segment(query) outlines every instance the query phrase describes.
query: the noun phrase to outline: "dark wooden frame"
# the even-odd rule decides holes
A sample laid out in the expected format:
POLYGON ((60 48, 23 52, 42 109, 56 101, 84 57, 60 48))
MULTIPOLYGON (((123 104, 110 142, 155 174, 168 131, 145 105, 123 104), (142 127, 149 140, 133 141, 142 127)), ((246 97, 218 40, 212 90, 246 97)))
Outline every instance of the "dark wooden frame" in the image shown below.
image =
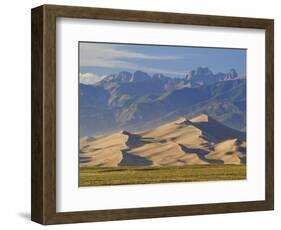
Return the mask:
POLYGON ((31 210, 31 220, 43 224, 53 224, 131 219, 165 217, 190 215, 224 213, 265 210, 274 210, 274 72, 274 21, 270 19, 263 19, 216 16, 170 13, 137 11, 95 8, 48 5, 45 5, 32 9, 32 130, 32 156, 31 161, 32 165, 31 210), (266 71, 266 160, 266 186, 265 191, 266 197, 264 201, 257 201, 224 203, 191 205, 156 207, 93 211, 66 212, 60 213, 56 212, 56 21, 56 17, 64 17, 96 19, 130 21, 141 22, 197 25, 264 29, 266 33, 266 53, 265 57, 266 71))

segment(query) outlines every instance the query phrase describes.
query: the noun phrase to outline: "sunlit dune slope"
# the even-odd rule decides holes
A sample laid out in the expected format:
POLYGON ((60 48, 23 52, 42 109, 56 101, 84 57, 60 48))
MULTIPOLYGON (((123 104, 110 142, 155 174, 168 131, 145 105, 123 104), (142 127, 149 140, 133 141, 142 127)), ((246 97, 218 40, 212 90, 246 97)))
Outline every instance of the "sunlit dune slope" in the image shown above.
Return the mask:
POLYGON ((126 131, 122 131, 105 137, 85 137, 80 139, 80 166, 98 166, 102 167, 123 166, 145 166, 149 165, 162 166, 175 166, 201 164, 244 164, 246 161, 246 142, 245 133, 229 128, 220 123, 207 115, 204 114, 189 120, 185 118, 180 118, 172 122, 167 123, 153 129, 138 133, 131 133, 126 131))

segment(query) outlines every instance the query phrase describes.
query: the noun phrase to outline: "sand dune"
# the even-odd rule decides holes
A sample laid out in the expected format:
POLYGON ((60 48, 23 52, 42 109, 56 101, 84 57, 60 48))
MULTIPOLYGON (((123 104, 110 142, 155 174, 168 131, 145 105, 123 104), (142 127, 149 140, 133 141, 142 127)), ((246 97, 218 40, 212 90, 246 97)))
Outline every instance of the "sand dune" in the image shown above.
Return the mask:
POLYGON ((203 134, 208 135, 216 139, 217 142, 222 141, 227 139, 231 139, 238 138, 245 141, 246 139, 246 134, 228 127, 220 123, 206 114, 204 114, 190 120, 194 126, 198 128, 203 131, 203 134))
POLYGON ((200 159, 197 154, 193 153, 185 153, 178 144, 174 142, 159 143, 155 142, 157 143, 153 143, 147 144, 141 147, 132 149, 128 152, 134 155, 141 156, 152 161, 154 165, 161 166, 167 165, 172 166, 177 166, 191 164, 208 164, 200 159))
POLYGON ((214 147, 214 151, 213 151, 206 155, 207 160, 208 159, 221 160, 225 163, 223 164, 241 164, 246 156, 246 154, 242 152, 241 147, 245 146, 245 142, 241 142, 236 139, 230 139, 217 144, 214 147))
POLYGON ((96 138, 90 137, 80 138, 80 166, 99 166, 103 167, 118 166, 142 166, 146 165, 169 166, 174 166, 200 164, 242 164, 246 162, 246 145, 245 134, 227 127, 208 116, 203 114, 190 120, 183 118, 174 121, 160 126, 154 129, 139 133, 132 133, 125 131, 113 134, 109 136, 96 138))
POLYGON ((128 138, 128 136, 121 133, 117 133, 110 136, 98 139, 97 139, 89 144, 88 142, 86 146, 82 146, 80 153, 80 159, 88 159, 84 162, 80 160, 80 164, 84 166, 105 166, 103 167, 117 166, 120 161, 121 161, 123 157, 122 154, 122 150, 127 148, 126 144, 125 144, 128 138))

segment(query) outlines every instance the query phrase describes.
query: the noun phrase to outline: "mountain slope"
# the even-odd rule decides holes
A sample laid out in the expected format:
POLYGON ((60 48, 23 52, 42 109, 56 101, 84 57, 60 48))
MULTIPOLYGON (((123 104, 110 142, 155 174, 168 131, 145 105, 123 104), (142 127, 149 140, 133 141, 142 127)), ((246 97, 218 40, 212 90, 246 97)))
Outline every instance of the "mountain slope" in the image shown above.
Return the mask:
POLYGON ((221 124, 212 118, 204 114, 189 120, 182 118, 176 120, 165 124, 153 129, 133 134, 127 131, 123 131, 108 136, 93 138, 81 138, 80 143, 80 166, 86 166, 112 167, 115 166, 143 166, 147 165, 164 166, 173 166, 203 164, 243 164, 246 160, 246 145, 245 134, 227 127, 221 124))
POLYGON ((207 68, 199 67, 193 74, 189 75, 185 78, 173 78, 158 74, 151 76, 146 73, 141 71, 137 71, 133 74, 125 71, 107 76, 94 85, 88 85, 80 84, 79 112, 80 126, 80 133, 82 136, 108 134, 124 129, 133 132, 143 130, 163 124, 182 116, 190 118, 205 113, 210 115, 220 122, 232 128, 239 130, 245 130, 246 124, 246 79, 240 79, 234 69, 227 73, 222 73, 214 74, 207 68), (203 81, 203 84, 197 83, 203 81))
POLYGON ((246 85, 245 80, 229 80, 231 81, 219 82, 205 87, 195 88, 183 88, 164 94, 153 100, 146 99, 133 102, 117 112, 118 116, 117 122, 121 124, 121 128, 132 130, 138 130, 138 127, 147 128, 154 124, 159 125, 162 123, 170 121, 182 116, 189 117, 193 117, 203 113, 209 114, 223 123, 233 128, 242 129, 246 126, 246 115, 245 111, 246 103, 246 85))

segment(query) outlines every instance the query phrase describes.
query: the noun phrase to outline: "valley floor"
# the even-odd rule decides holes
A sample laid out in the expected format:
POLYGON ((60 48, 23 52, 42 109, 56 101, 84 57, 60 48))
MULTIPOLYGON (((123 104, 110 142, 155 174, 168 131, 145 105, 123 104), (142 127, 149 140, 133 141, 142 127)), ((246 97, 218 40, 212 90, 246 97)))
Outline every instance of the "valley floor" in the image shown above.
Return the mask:
POLYGON ((137 184, 169 183, 170 182, 191 182, 208 181, 231 180, 241 180, 246 179, 246 165, 193 165, 161 167, 157 166, 130 166, 108 167, 80 167, 80 179, 79 186, 91 186, 114 185, 137 184))

